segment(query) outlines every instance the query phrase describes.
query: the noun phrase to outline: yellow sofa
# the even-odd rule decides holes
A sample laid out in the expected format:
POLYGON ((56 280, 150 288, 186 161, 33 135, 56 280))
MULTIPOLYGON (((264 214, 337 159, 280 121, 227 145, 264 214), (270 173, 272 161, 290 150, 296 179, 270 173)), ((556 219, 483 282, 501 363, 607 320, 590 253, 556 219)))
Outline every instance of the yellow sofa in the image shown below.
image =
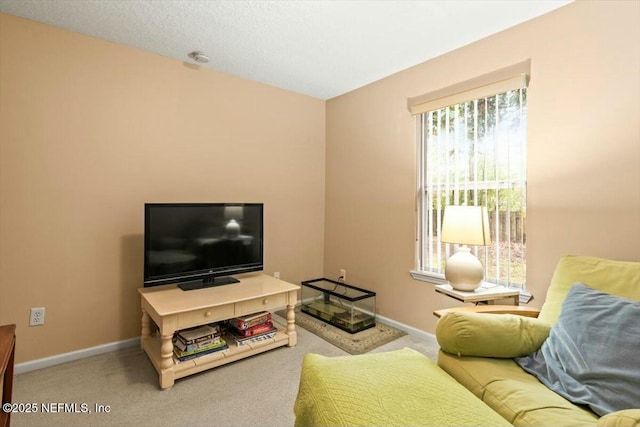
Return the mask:
MULTIPOLYGON (((516 426, 640 426, 640 409, 630 409, 611 413, 600 417, 583 405, 575 405, 548 388, 534 376, 524 371, 511 357, 525 356, 541 347, 551 328, 558 320, 563 302, 572 285, 579 281, 598 291, 640 302, 640 263, 615 261, 592 257, 576 256, 564 256, 558 263, 548 290, 546 299, 537 319, 518 318, 512 315, 456 313, 455 309, 441 317, 437 325, 436 336, 441 346, 438 361, 438 365, 510 423, 516 426)), ((640 319, 635 327, 640 328, 640 319)))
MULTIPOLYGON (((294 407, 296 427, 311 426, 482 426, 514 425, 519 426, 594 426, 605 427, 640 426, 640 409, 622 410, 600 417, 583 406, 574 405, 542 384, 536 377, 525 372, 512 358, 528 355, 540 348, 547 339, 559 317, 563 302, 574 282, 584 282, 595 289, 635 301, 640 301, 640 263, 613 261, 590 257, 565 256, 559 262, 547 295, 547 299, 537 318, 518 316, 511 314, 482 314, 454 309, 444 315, 437 324, 436 335, 441 346, 437 365, 420 353, 407 349, 384 353, 329 358, 315 354, 308 354, 303 361, 299 391, 294 407)), ((504 306, 508 313, 518 312, 530 315, 533 310, 504 306)), ((495 311, 496 307, 482 306, 479 311, 495 311)))

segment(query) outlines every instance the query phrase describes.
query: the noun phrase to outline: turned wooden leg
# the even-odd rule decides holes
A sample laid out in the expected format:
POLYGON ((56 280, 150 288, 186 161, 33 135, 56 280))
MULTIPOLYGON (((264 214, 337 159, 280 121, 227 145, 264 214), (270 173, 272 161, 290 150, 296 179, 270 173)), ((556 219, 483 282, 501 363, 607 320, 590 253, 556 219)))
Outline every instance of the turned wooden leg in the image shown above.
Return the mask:
POLYGON ((289 338, 288 346, 295 346, 297 342, 297 334, 295 330, 295 314, 294 309, 295 305, 287 305, 287 316, 286 314, 287 322, 287 334, 289 338))
POLYGON ((151 333, 150 328, 150 318, 143 306, 142 311, 142 318, 141 322, 142 326, 141 335, 141 342, 140 340, 141 349, 145 349, 143 344, 145 340, 149 338, 151 333))
POLYGON ((174 365, 172 354, 173 354, 173 345, 172 341, 173 333, 166 335, 162 335, 161 356, 160 387, 164 389, 173 386, 174 382, 174 373, 173 369, 174 365))

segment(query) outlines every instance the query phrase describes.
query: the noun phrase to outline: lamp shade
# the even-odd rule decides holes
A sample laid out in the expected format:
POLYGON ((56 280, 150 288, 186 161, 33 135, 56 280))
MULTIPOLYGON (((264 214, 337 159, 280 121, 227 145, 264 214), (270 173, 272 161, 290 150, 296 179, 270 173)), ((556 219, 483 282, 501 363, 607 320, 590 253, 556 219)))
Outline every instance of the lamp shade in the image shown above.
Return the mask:
POLYGON ((243 215, 244 207, 242 206, 225 206, 224 211, 225 220, 226 219, 231 220, 231 219, 235 220, 239 220, 243 219, 243 215))
POLYGON ((441 233, 441 241, 447 243, 453 243, 465 245, 487 245, 491 243, 489 228, 488 212, 485 206, 455 206, 451 205, 445 207, 443 222, 441 233))

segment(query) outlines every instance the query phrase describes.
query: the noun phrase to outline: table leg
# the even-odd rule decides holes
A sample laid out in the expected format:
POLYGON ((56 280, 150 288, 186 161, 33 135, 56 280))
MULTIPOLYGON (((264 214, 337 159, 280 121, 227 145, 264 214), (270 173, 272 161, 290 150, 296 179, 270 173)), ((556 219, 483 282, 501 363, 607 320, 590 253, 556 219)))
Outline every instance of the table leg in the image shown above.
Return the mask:
POLYGON ((142 318, 141 322, 142 326, 141 335, 140 346, 141 344, 141 349, 145 349, 144 348, 143 344, 146 339, 150 338, 150 318, 143 306, 142 309, 142 318))
POLYGON ((172 341, 173 333, 166 335, 162 335, 161 354, 161 368, 159 376, 160 383, 160 387, 164 389, 173 386, 174 382, 174 373, 173 369, 174 365, 173 358, 173 345, 172 341))
POLYGON ((294 307, 295 309, 295 304, 293 305, 287 305, 287 316, 286 314, 287 322, 287 333, 289 340, 288 346, 295 346, 297 342, 297 334, 295 330, 295 314, 294 307))

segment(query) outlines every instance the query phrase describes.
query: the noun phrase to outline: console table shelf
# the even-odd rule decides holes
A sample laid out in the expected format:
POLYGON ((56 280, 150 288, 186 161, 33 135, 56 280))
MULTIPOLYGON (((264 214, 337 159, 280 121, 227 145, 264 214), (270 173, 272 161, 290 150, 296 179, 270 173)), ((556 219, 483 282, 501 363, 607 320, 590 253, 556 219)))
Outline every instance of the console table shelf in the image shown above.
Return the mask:
POLYGON ((296 340, 294 308, 296 304, 299 286, 262 274, 250 274, 237 277, 241 283, 188 291, 183 291, 175 285, 168 285, 140 289, 142 308, 142 327, 141 346, 148 356, 159 375, 160 387, 164 389, 172 386, 177 379, 232 362, 282 346, 295 346, 296 340), (181 362, 174 360, 172 338, 175 332, 182 329, 207 324, 261 311, 278 309, 287 306, 287 327, 278 327, 278 331, 273 338, 242 346, 238 346, 230 342, 228 349, 181 362), (161 338, 154 336, 151 331, 156 328, 161 338))

